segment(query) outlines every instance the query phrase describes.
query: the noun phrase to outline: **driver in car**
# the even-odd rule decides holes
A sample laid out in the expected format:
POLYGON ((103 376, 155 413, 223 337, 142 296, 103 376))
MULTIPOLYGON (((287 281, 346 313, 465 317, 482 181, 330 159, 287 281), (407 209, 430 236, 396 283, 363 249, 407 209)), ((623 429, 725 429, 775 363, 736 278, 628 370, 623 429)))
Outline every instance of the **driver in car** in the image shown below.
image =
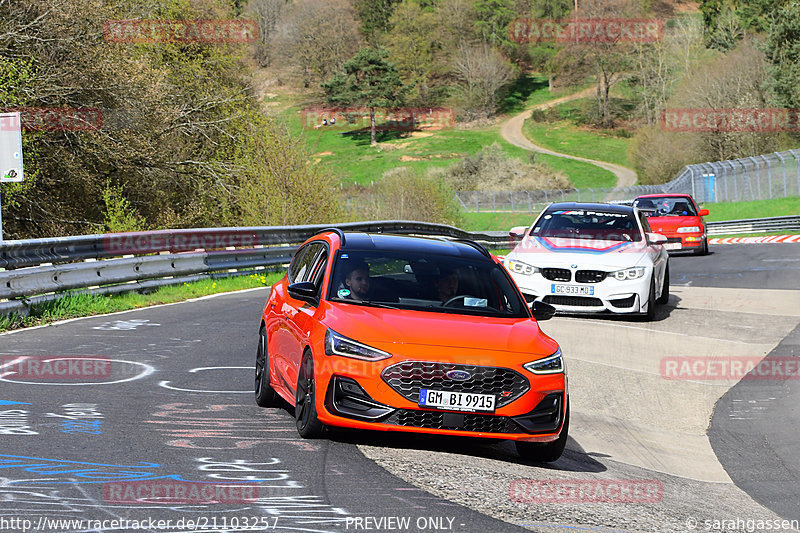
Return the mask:
POLYGON ((344 282, 347 292, 342 295, 348 298, 356 300, 368 300, 369 296, 370 284, 369 267, 366 263, 360 262, 351 266, 348 270, 344 282))

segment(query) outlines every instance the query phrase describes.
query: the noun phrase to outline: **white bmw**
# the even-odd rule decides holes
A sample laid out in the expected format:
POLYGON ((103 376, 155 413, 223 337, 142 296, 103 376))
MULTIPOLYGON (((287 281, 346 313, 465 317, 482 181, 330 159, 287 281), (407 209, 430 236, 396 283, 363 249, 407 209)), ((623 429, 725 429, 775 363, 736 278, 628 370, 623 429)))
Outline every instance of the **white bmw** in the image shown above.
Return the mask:
POLYGON ((522 239, 505 259, 505 265, 529 302, 542 301, 554 306, 557 311, 568 313, 587 313, 604 312, 642 314, 650 321, 655 317, 655 305, 666 303, 669 295, 669 256, 663 245, 667 238, 651 231, 643 212, 630 206, 586 203, 559 203, 549 205, 539 216, 530 228, 518 227, 511 230, 510 235, 522 239))

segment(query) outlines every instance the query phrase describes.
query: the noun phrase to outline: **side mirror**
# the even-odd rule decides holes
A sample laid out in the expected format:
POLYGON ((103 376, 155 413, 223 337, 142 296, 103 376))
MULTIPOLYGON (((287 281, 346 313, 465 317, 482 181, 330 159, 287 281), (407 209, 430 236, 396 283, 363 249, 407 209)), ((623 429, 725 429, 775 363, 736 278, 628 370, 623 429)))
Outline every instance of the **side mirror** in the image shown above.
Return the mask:
POLYGON ((705 216, 709 215, 709 210, 707 209, 700 209, 698 213, 698 216, 705 216))
POLYGON ((645 235, 647 235, 647 240, 648 244, 663 244, 667 242, 667 237, 662 234, 649 232, 645 235))
POLYGON ((528 228, 525 226, 518 226, 512 228, 509 232, 509 236, 513 238, 520 239, 524 237, 526 232, 528 228))
POLYGON ((534 301, 531 306, 532 316, 538 321, 548 320, 553 317, 556 311, 555 307, 549 304, 545 303, 541 301, 534 301))
POLYGON ((309 302, 315 300, 318 292, 317 287, 311 282, 306 281, 290 284, 288 287, 288 292, 291 297, 300 300, 309 302))

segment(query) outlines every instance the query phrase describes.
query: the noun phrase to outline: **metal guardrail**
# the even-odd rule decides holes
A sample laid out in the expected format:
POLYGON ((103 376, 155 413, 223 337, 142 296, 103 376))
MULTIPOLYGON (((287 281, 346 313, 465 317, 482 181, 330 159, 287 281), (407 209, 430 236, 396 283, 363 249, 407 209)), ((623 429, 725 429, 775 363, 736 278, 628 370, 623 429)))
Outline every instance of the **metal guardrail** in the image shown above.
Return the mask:
POLYGON ((800 216, 784 216, 777 217, 710 222, 707 223, 709 235, 730 235, 752 233, 768 233, 800 231, 800 216))
MULTIPOLYGON (((229 275, 240 275, 288 264, 297 246, 313 234, 332 225, 308 225, 285 227, 208 228, 63 237, 59 238, 7 241, 0 243, 0 273, 0 314, 15 313, 26 314, 30 306, 59 298, 69 292, 110 294, 229 275)), ((451 226, 411 221, 376 221, 374 222, 335 224, 339 229, 354 231, 434 235, 455 238, 468 238, 490 246, 508 243, 508 235, 502 231, 490 234, 470 233, 451 226)))

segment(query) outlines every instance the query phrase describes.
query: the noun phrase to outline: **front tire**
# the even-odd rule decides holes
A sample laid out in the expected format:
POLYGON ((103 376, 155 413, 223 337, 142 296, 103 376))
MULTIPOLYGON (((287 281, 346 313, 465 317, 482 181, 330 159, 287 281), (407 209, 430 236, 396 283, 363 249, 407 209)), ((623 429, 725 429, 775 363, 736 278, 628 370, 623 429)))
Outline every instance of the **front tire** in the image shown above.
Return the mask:
POLYGON ((560 458, 565 448, 568 437, 570 409, 568 403, 567 406, 562 431, 557 440, 549 443, 536 443, 520 441, 515 441, 515 447, 520 458, 540 462, 553 462, 560 458))
POLYGON ((316 384, 314 370, 314 363, 312 355, 309 350, 304 353, 299 371, 297 387, 295 410, 296 424, 298 432, 303 438, 310 439, 319 438, 322 434, 325 426, 319 420, 317 416, 316 401, 316 384))
POLYGON ((278 396, 270 384, 270 375, 268 349, 266 337, 266 329, 262 325, 259 335, 259 344, 257 349, 255 371, 255 396, 256 404, 261 407, 268 407, 275 406, 278 401, 278 396))
POLYGON ((709 239, 705 238, 702 243, 701 247, 697 250, 695 251, 695 255, 698 255, 703 256, 708 254, 709 253, 708 244, 708 240, 709 239))
POLYGON ((651 277, 651 280, 647 304, 647 310, 643 314, 645 321, 653 321, 655 318, 655 308, 656 304, 655 287, 655 271, 651 277))
POLYGON ((657 304, 662 305, 667 304, 669 297, 669 285, 670 281, 669 272, 669 267, 667 264, 665 271, 664 280, 660 297, 656 301, 657 304))

